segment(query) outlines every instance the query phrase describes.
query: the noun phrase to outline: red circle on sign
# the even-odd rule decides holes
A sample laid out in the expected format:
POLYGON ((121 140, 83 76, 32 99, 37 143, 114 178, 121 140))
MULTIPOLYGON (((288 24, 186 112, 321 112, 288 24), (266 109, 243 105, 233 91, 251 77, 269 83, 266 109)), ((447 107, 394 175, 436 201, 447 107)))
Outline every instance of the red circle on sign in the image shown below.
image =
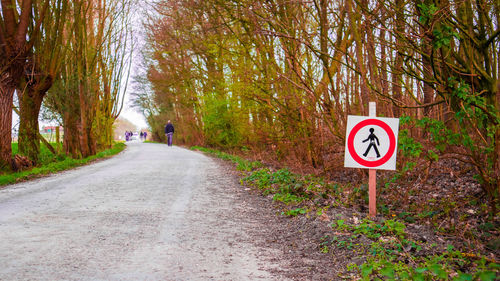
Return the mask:
POLYGON ((395 136, 392 130, 389 125, 378 119, 365 119, 354 126, 350 133, 348 137, 347 145, 349 152, 351 156, 355 161, 361 165, 368 167, 377 167, 382 165, 388 161, 392 156, 394 152, 396 147, 396 143, 395 136), (374 161, 368 161, 361 158, 356 152, 354 148, 354 138, 358 131, 362 128, 369 125, 373 125, 378 126, 385 130, 389 138, 389 148, 387 152, 381 159, 374 161))

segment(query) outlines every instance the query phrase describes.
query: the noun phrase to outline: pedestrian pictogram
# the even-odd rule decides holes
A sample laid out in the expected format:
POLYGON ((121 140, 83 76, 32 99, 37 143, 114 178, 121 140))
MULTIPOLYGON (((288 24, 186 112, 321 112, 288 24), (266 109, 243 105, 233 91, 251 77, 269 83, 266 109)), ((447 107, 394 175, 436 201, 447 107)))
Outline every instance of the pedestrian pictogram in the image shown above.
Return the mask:
POLYGON ((380 154, 377 148, 380 144, 379 140, 374 133, 375 129, 373 128, 369 128, 370 134, 367 139, 364 140, 363 143, 369 141, 370 141, 369 145, 367 149, 363 155, 364 156, 366 157, 368 154, 371 148, 373 147, 374 151, 375 150, 377 158, 381 157, 380 156, 380 154), (376 146, 375 143, 375 139, 376 141, 376 146))
POLYGON ((399 118, 393 118, 374 117, 362 116, 348 116, 346 140, 345 167, 362 168, 369 168, 391 170, 396 170, 396 155, 397 139, 399 124, 399 118))

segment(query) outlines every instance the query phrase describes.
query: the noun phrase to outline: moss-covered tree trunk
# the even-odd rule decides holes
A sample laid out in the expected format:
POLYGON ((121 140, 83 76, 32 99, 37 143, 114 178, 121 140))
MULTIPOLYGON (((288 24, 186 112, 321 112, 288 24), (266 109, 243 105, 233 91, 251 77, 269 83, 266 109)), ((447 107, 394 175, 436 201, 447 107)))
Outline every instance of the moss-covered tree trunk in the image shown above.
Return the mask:
POLYGON ((40 110, 45 94, 52 85, 53 78, 49 76, 45 76, 38 80, 28 75, 27 80, 28 82, 23 91, 19 91, 18 98, 19 96, 20 114, 19 137, 19 153, 31 159, 36 164, 39 159, 40 149, 39 116, 40 110))
POLYGON ((58 123, 58 126, 56 128, 56 148, 58 155, 60 152, 60 126, 58 123))
POLYGON ((81 158, 82 156, 80 147, 79 134, 79 128, 82 126, 79 126, 79 115, 74 114, 70 111, 66 111, 63 116, 64 135, 63 140, 63 149, 67 155, 69 155, 74 158, 81 158))
POLYGON ((27 88, 26 92, 21 95, 19 100, 20 108, 19 143, 19 153, 31 159, 36 164, 39 160, 40 149, 39 130, 39 122, 38 118, 42 102, 43 93, 27 88))

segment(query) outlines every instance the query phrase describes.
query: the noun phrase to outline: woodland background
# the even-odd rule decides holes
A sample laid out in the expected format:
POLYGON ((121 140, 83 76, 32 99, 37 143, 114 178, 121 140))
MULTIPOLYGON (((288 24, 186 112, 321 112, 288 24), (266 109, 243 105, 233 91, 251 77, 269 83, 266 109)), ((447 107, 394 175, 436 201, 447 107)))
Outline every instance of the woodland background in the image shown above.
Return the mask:
POLYGON ((468 193, 470 187, 479 183, 492 218, 497 213, 500 184, 500 114, 499 52, 500 48, 500 5, 498 1, 431 0, 417 1, 393 0, 287 1, 283 0, 253 1, 186 0, 182 1, 158 1, 150 7, 154 11, 146 21, 147 47, 144 51, 145 74, 135 78, 136 105, 144 111, 156 139, 164 140, 163 127, 170 118, 176 126, 176 142, 188 145, 202 145, 246 153, 255 158, 354 182, 363 181, 364 171, 347 170, 342 167, 347 115, 368 115, 368 101, 377 102, 377 116, 400 118, 398 173, 385 173, 385 181, 390 183, 400 199, 408 201, 408 188, 421 188, 427 181, 431 170, 436 177, 443 172, 476 179, 458 189, 468 193))

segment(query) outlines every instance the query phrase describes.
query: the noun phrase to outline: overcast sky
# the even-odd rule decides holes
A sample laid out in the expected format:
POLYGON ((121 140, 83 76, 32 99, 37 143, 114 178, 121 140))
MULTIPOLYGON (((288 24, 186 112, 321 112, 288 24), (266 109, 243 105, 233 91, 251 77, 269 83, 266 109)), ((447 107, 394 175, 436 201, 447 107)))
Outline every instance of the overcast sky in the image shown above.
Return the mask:
POLYGON ((125 100, 124 107, 120 115, 120 117, 127 119, 138 127, 138 129, 148 127, 146 120, 143 114, 136 109, 132 107, 131 94, 133 88, 132 85, 133 80, 132 76, 139 74, 134 71, 141 69, 141 62, 142 58, 139 53, 143 48, 144 43, 145 39, 144 38, 142 20, 144 16, 144 9, 149 6, 145 5, 151 1, 139 1, 135 2, 133 1, 135 9, 132 9, 132 24, 134 31, 135 42, 135 46, 134 55, 131 67, 131 71, 130 75, 129 84, 127 88, 127 93, 125 93, 125 100))
POLYGON ((120 115, 120 117, 127 119, 138 127, 138 129, 145 128, 149 127, 148 126, 146 122, 145 118, 143 114, 136 111, 137 110, 133 108, 127 103, 130 103, 129 98, 129 94, 131 93, 127 93, 126 100, 124 107, 120 115))
MULTIPOLYGON (((130 84, 127 91, 125 94, 125 100, 123 108, 119 118, 124 118, 136 125, 138 130, 144 128, 148 127, 146 120, 143 114, 139 112, 134 108, 132 106, 132 102, 130 99, 131 88, 130 84)), ((12 127, 18 127, 19 123, 19 117, 14 111, 13 113, 12 127)), ((43 126, 52 125, 58 125, 52 122, 46 122, 42 120, 38 120, 40 121, 40 130, 43 126)), ((131 83, 131 78, 128 82, 131 83)))

